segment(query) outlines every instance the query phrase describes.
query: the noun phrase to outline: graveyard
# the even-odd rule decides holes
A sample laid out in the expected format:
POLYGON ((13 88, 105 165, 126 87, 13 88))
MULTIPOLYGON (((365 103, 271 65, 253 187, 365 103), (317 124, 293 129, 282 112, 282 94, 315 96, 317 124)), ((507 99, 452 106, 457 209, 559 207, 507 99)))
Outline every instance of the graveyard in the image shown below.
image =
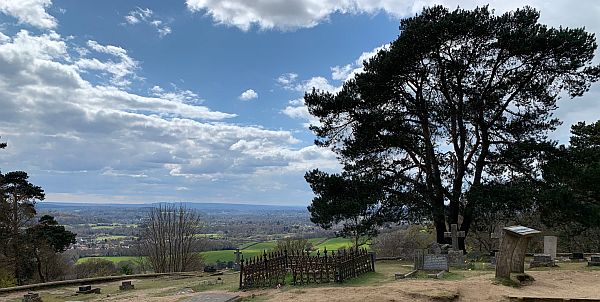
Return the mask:
MULTIPOLYGON (((560 257, 559 266, 551 267, 526 268, 525 272, 537 280, 529 285, 517 287, 503 284, 495 279, 495 270, 487 263, 475 262, 463 268, 452 268, 438 280, 423 274, 400 280, 394 276, 399 273, 407 273, 413 270, 414 261, 385 260, 376 262, 375 272, 370 272, 342 283, 314 284, 301 286, 285 285, 279 288, 273 287, 245 290, 239 290, 239 273, 226 270, 223 275, 213 276, 201 273, 184 276, 170 276, 147 279, 129 279, 134 288, 126 290, 119 289, 123 286, 122 281, 91 284, 91 287, 100 289, 100 294, 76 294, 80 287, 75 285, 45 289, 35 291, 43 301, 154 301, 158 302, 185 301, 206 293, 238 296, 244 301, 315 301, 325 298, 329 301, 492 301, 508 301, 509 297, 579 298, 583 301, 600 301, 600 295, 597 285, 600 281, 600 266, 588 266, 588 263, 569 261, 568 257, 560 257)), ((16 292, 0 296, 1 301, 19 302, 27 292, 16 292)), ((525 262, 529 262, 534 259, 528 256, 525 262)))
POLYGON ((145 301, 156 302, 367 301, 600 302, 600 51, 598 47, 600 1, 544 0, 516 1, 326 0, 240 0, 118 1, 0 0, 0 302, 38 302, 145 301))

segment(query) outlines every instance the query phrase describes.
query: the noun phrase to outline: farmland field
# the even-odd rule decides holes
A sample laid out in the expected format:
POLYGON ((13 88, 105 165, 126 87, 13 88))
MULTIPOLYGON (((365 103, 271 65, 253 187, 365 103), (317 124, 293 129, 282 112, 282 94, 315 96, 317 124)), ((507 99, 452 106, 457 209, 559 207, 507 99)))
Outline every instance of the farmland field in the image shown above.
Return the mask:
POLYGON ((111 261, 116 264, 123 261, 134 261, 138 259, 140 257, 134 256, 101 256, 97 257, 87 257, 78 259, 77 264, 83 263, 92 259, 103 259, 111 261))
MULTIPOLYGON (((308 241, 316 245, 313 248, 315 252, 319 249, 322 253, 325 248, 329 251, 349 247, 353 244, 351 239, 343 238, 313 238, 308 241)), ((246 244, 241 247, 242 256, 246 259, 261 255, 265 251, 272 251, 276 246, 278 241, 273 240, 269 241, 246 244)), ((199 253, 204 257, 205 263, 215 263, 218 261, 226 262, 235 260, 234 250, 220 250, 216 251, 208 251, 199 253)), ((115 263, 115 264, 122 261, 132 261, 138 258, 134 256, 107 256, 103 257, 94 257, 82 258, 77 261, 78 264, 93 258, 99 258, 109 260, 115 263)), ((118 236, 106 236, 109 237, 120 237, 118 236)))

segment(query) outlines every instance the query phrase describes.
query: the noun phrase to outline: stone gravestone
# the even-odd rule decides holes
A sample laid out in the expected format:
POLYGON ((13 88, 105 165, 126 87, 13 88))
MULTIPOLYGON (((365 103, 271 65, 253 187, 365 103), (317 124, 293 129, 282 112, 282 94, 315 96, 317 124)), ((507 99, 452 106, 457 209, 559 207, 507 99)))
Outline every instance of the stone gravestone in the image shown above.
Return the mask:
POLYGON ((428 255, 424 255, 423 262, 423 270, 430 271, 449 271, 449 266, 448 259, 447 255, 441 254, 426 254, 428 255))
POLYGON ((458 231, 458 224, 451 224, 451 232, 445 232, 444 235, 445 238, 452 238, 452 246, 448 253, 448 261, 450 265, 460 266, 464 266, 465 263, 463 251, 459 249, 459 238, 463 238, 466 236, 464 231, 458 231))
POLYGON ((75 293, 80 294, 90 294, 94 293, 96 294, 100 294, 101 292, 100 288, 92 288, 92 286, 90 285, 87 285, 83 286, 79 286, 78 291, 75 293))
POLYGON ((419 249, 415 251, 414 262, 414 267, 413 265, 414 270, 422 270, 423 268, 423 264, 425 252, 426 251, 422 250, 419 249))
POLYGON ((236 258, 235 261, 233 268, 235 271, 239 271, 240 269, 240 257, 242 253, 242 251, 241 253, 238 247, 234 253, 236 258))
POLYGON ((550 267, 555 266, 554 260, 552 259, 551 255, 547 254, 534 254, 534 258, 530 264, 530 268, 539 267, 550 267))
POLYGON ((555 236, 544 236, 544 254, 550 255, 551 259, 554 260, 556 259, 557 245, 557 237, 555 236))
POLYGON ((583 262, 587 261, 587 260, 584 255, 584 253, 578 252, 574 252, 569 259, 574 262, 583 262))
POLYGON ((42 300, 38 293, 29 292, 23 296, 22 302, 42 302, 42 300))
POLYGON ((591 258, 589 262, 588 261, 588 266, 600 266, 600 256, 596 255, 592 256, 591 257, 591 258))
POLYGON ((510 279, 510 273, 524 273, 524 262, 528 244, 531 238, 540 234, 540 231, 530 228, 522 226, 512 226, 503 228, 503 234, 500 249, 497 255, 497 261, 495 274, 496 278, 501 278, 510 279))
POLYGON ((135 289, 134 284, 133 286, 132 281, 122 281, 122 283, 119 287, 120 290, 131 290, 135 289))
POLYGON ((466 236, 464 231, 458 231, 458 225, 456 224, 452 224, 451 227, 451 231, 449 232, 444 232, 444 237, 447 238, 451 238, 452 240, 452 249, 456 251, 460 250, 459 249, 459 238, 463 238, 466 236))

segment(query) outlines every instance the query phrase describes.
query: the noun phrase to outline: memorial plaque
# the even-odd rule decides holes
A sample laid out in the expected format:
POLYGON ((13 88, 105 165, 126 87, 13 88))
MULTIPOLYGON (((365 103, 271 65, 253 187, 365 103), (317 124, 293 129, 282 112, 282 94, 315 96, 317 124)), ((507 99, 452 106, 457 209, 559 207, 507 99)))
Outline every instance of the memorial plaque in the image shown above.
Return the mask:
POLYGON ((427 270, 438 271, 443 270, 447 271, 449 270, 448 259, 447 255, 439 254, 441 255, 428 254, 424 255, 423 268, 423 270, 427 270))
POLYGON ((505 227, 504 230, 511 232, 518 235, 524 236, 540 234, 541 232, 537 230, 523 226, 513 226, 509 227, 505 227))

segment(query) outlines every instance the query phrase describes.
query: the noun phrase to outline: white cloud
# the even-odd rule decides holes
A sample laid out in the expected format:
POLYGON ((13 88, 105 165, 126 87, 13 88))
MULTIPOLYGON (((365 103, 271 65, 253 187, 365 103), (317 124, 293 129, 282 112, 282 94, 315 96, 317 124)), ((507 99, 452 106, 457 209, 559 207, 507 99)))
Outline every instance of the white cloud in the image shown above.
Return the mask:
MULTIPOLYGON (((105 72, 111 75, 111 83, 118 86, 126 86, 131 84, 131 78, 137 78, 135 72, 138 68, 138 62, 133 59, 128 55, 126 50, 120 47, 109 45, 102 45, 95 41, 91 40, 87 42, 88 48, 96 52, 110 55, 120 59, 116 62, 112 60, 102 61, 96 58, 81 58, 75 62, 77 67, 83 70, 96 70, 105 72)), ((85 51, 77 50, 81 54, 88 54, 85 51)))
POLYGON ((174 90, 169 92, 165 91, 162 87, 158 86, 153 86, 150 90, 151 94, 158 97, 172 101, 181 103, 190 104, 200 104, 204 102, 197 94, 192 91, 188 90, 183 90, 179 89, 175 84, 171 84, 174 90))
POLYGON ((129 14, 125 16, 125 20, 127 24, 134 25, 141 23, 145 23, 155 28, 161 38, 171 33, 172 29, 168 26, 164 25, 163 21, 156 18, 154 13, 151 9, 147 8, 143 8, 137 7, 137 8, 129 12, 129 14))
POLYGON ((19 23, 24 23, 38 28, 47 29, 55 28, 57 25, 57 20, 46 12, 46 8, 52 5, 52 0, 0 0, 0 12, 15 17, 19 23))
MULTIPOLYGON (((0 40, 0 126, 0 132, 10 147, 2 152, 2 168, 7 170, 22 169, 36 175, 36 182, 43 186, 53 200, 115 202, 181 200, 184 195, 188 200, 205 201, 246 201, 262 202, 257 192, 264 192, 271 203, 285 192, 287 196, 294 196, 293 202, 300 203, 310 198, 304 183, 298 180, 307 168, 338 167, 335 158, 329 150, 298 146, 300 142, 290 131, 270 130, 257 126, 244 126, 226 123, 234 114, 219 112, 196 104, 201 102, 197 93, 174 86, 169 90, 156 85, 150 89, 149 96, 134 94, 114 85, 94 85, 83 78, 80 60, 69 60, 69 53, 76 53, 75 46, 70 46, 67 40, 54 32, 38 35, 23 31, 0 40), (227 183, 218 186, 213 183, 227 183)), ((108 55, 121 58, 129 57, 125 49, 90 41, 87 45, 89 60, 98 60, 95 55, 108 55)), ((105 72, 108 68, 90 69, 86 73, 105 72)))
POLYGON ((276 81, 277 81, 278 84, 287 89, 291 89, 296 81, 298 77, 298 74, 294 73, 287 73, 278 77, 276 81))
POLYGON ((245 91, 239 96, 240 101, 241 100, 246 101, 258 98, 258 93, 256 93, 253 89, 249 89, 245 91))
POLYGON ((353 78, 357 74, 363 72, 363 62, 368 60, 376 55, 380 51, 384 49, 388 49, 390 45, 389 44, 385 44, 370 51, 363 52, 355 62, 341 66, 337 66, 331 67, 332 75, 332 80, 339 80, 346 81, 353 78))
POLYGON ((332 14, 374 14, 383 12, 395 18, 411 16, 421 11, 423 7, 439 4, 452 8, 460 7, 471 8, 488 4, 499 13, 528 5, 538 8, 542 10, 542 19, 556 19, 571 24, 592 24, 596 27, 600 25, 597 16, 600 12, 600 2, 593 0, 582 0, 578 1, 564 0, 557 1, 535 0, 409 0, 403 1, 381 0, 283 0, 261 1, 231 0, 186 0, 187 8, 193 12, 202 12, 209 16, 218 24, 237 27, 245 31, 255 26, 261 29, 291 29, 312 27, 328 20, 332 14))

